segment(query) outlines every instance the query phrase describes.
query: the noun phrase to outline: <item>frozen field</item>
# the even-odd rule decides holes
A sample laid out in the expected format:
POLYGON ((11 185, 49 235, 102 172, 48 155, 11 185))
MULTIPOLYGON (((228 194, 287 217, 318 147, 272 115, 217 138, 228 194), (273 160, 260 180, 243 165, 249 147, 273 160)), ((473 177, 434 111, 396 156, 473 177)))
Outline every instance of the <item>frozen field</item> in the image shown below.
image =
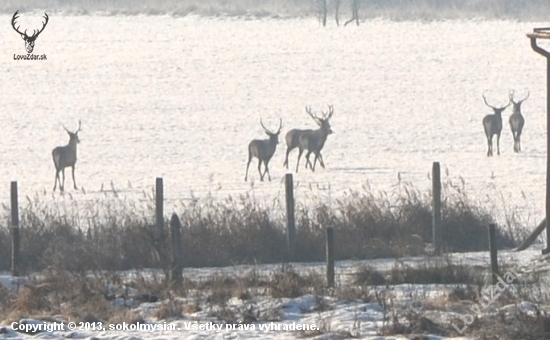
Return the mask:
MULTIPOLYGON (((333 128, 323 152, 327 169, 312 173, 302 168, 297 177, 299 201, 309 192, 326 200, 369 181, 372 190, 390 190, 400 178, 423 190, 430 187, 429 174, 433 161, 441 162, 444 181, 465 182, 465 191, 499 213, 505 207, 517 212, 531 227, 540 221, 544 208, 546 60, 532 51, 525 33, 544 24, 507 21, 441 21, 437 22, 369 20, 358 26, 320 28, 315 19, 261 20, 241 18, 216 18, 153 16, 115 17, 63 16, 50 15, 50 22, 37 41, 34 54, 47 54, 47 61, 14 61, 13 54, 24 54, 24 41, 12 30, 6 29, 0 40, 3 51, 0 64, 5 76, 0 85, 0 119, 3 123, 1 140, 0 182, 5 184, 0 196, 7 203, 10 181, 19 180, 20 195, 51 192, 55 174, 50 150, 69 141, 61 123, 74 130, 82 119, 76 182, 86 190, 85 200, 112 186, 129 196, 151 190, 155 177, 164 176, 168 213, 188 197, 214 194, 222 197, 250 192, 252 185, 243 181, 249 140, 265 136, 259 121, 275 130, 281 117, 284 125, 278 149, 270 165, 273 182, 259 183, 255 165, 250 170, 255 197, 271 199, 284 195, 284 135, 290 128, 315 126, 303 108, 310 104, 316 113, 334 104, 333 128), (512 136, 507 122, 511 109, 505 111, 500 157, 487 158, 481 118, 492 111, 482 102, 483 93, 494 106, 506 103, 509 89, 514 89, 522 96, 528 89, 531 94, 523 106, 526 123, 521 154, 514 154, 512 136)), ((20 24, 40 27, 40 13, 22 13, 20 24)), ((297 153, 292 152, 290 166, 295 167, 297 153)), ((0 21, 9 22, 11 16, 2 14, 0 21)), ((69 175, 67 188, 73 187, 69 175)))

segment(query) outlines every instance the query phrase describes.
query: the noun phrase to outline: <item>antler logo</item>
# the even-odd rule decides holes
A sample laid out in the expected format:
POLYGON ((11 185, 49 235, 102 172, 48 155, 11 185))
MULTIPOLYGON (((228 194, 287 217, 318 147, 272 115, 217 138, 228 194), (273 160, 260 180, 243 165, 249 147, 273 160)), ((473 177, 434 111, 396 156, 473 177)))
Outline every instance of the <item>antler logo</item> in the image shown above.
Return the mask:
POLYGON ((32 53, 34 48, 35 42, 35 41, 41 32, 43 31, 47 24, 49 19, 47 14, 46 13, 44 14, 45 22, 43 22, 43 26, 42 29, 38 30, 39 31, 33 30, 32 36, 28 36, 26 32, 28 31, 26 30, 23 32, 19 31, 19 25, 17 28, 15 27, 16 23, 16 21, 18 18, 18 11, 16 11, 13 16, 12 19, 11 24, 14 30, 21 35, 22 38, 25 42, 25 46, 27 53, 32 53))

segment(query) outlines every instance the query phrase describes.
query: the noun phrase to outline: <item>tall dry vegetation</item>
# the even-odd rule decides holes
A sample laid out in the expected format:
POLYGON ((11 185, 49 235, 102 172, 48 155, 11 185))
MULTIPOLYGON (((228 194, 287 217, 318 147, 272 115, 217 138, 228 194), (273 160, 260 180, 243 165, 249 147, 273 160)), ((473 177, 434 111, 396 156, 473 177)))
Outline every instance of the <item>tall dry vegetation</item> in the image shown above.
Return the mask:
MULTIPOLYGON (((154 210, 152 197, 141 207, 113 196, 81 203, 67 196, 63 202, 45 203, 37 196, 21 209, 21 267, 28 271, 40 270, 50 267, 73 271, 98 270, 122 270, 134 268, 162 268, 166 262, 168 242, 155 240, 153 236, 154 210)), ((383 192, 375 194, 366 186, 358 190, 352 190, 342 197, 329 202, 318 201, 307 205, 296 204, 297 244, 296 261, 323 261, 325 254, 325 227, 332 226, 335 230, 336 259, 362 259, 386 257, 397 257, 425 254, 425 245, 431 241, 432 229, 431 199, 429 193, 422 193, 410 185, 401 183, 390 193, 383 192)), ((190 267, 221 266, 249 263, 274 263, 287 261, 285 221, 285 211, 278 205, 268 207, 246 194, 236 198, 195 200, 185 206, 179 215, 183 225, 182 236, 184 265, 190 267)), ((444 188, 443 221, 443 240, 446 251, 473 251, 487 249, 487 225, 493 221, 490 214, 482 207, 475 205, 459 187, 447 184, 444 188)), ((5 206, 3 222, 0 226, 0 270, 10 269, 9 211, 5 206)), ((514 247, 521 236, 519 221, 513 220, 498 230, 498 243, 500 247, 514 247)))

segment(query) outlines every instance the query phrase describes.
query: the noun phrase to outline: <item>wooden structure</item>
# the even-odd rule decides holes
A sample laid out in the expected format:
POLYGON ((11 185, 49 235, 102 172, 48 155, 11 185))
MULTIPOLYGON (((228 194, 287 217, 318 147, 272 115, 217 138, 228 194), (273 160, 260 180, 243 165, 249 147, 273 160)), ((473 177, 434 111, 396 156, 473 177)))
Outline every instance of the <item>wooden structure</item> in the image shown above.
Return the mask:
MULTIPOLYGON (((541 253, 546 254, 550 252, 550 227, 548 223, 548 216, 550 216, 550 139, 550 52, 544 49, 536 43, 538 39, 550 39, 550 27, 546 28, 534 28, 533 32, 526 35, 530 40, 532 49, 546 58, 547 62, 547 158, 546 181, 546 200, 545 211, 546 221, 545 226, 547 234, 547 244, 545 249, 541 253)), ((538 228, 533 234, 539 231, 539 234, 543 230, 538 228)))

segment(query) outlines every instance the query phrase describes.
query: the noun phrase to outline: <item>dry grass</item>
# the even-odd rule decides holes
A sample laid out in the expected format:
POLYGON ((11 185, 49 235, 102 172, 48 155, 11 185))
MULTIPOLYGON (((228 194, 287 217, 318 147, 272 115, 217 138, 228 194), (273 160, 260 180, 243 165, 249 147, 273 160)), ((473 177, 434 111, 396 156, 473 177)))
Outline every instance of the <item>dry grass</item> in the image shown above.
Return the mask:
MULTIPOLYGON (((21 268, 27 273, 52 268, 78 273, 94 270, 122 270, 146 268, 167 268, 169 245, 167 240, 168 230, 164 229, 159 237, 155 237, 153 197, 140 206, 113 196, 83 204, 69 198, 62 202, 45 203, 37 196, 28 200, 28 205, 21 208, 21 268)), ((319 201, 306 205, 296 204, 297 246, 295 262, 323 261, 325 257, 325 226, 335 227, 335 260, 410 256, 426 254, 426 244, 431 242, 432 228, 430 192, 422 193, 409 184, 399 183, 392 192, 373 193, 368 186, 352 191, 330 203, 319 201)), ((277 205, 267 206, 245 194, 235 198, 231 197, 218 201, 211 199, 195 200, 188 204, 179 215, 183 225, 182 236, 184 267, 228 266, 236 264, 278 263, 287 261, 285 219, 282 207, 277 205)), ((460 187, 445 184, 442 223, 444 248, 448 251, 476 251, 488 249, 487 226, 494 221, 489 212, 470 200, 460 187)), ((505 226, 497 231, 497 242, 500 248, 515 246, 523 235, 521 224, 515 219, 508 219, 505 226)), ((11 247, 8 223, 0 223, 0 270, 9 270, 11 247)), ((5 209, 5 218, 0 221, 8 221, 9 211, 5 209)))

